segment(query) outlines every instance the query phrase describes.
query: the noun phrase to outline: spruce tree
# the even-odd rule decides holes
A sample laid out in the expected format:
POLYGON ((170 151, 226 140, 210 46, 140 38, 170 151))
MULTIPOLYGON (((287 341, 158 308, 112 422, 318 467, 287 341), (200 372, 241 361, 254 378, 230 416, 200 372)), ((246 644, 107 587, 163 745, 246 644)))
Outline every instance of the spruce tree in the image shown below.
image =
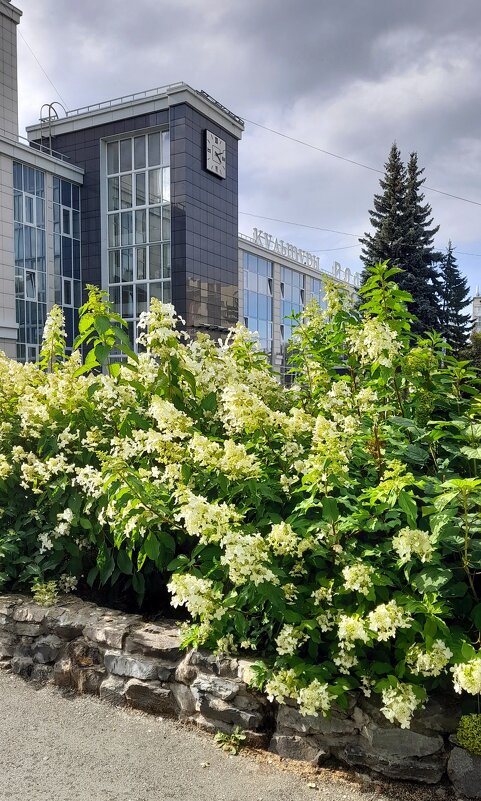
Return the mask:
MULTIPOLYGON (((385 177, 379 181, 384 193, 374 196, 374 208, 370 213, 370 220, 375 233, 367 234, 360 240, 363 246, 361 257, 366 267, 378 261, 389 259, 391 264, 404 270, 396 277, 400 288, 411 293, 413 300, 409 310, 418 318, 413 327, 414 332, 421 333, 440 326, 440 308, 438 296, 438 272, 436 264, 443 256, 433 248, 433 239, 440 226, 433 226, 430 204, 425 203, 421 187, 425 180, 422 176, 423 170, 418 167, 417 154, 412 152, 406 169, 401 159, 400 151, 394 142, 385 169, 385 177)), ((362 281, 366 278, 363 271, 362 281)))
POLYGON ((456 354, 467 347, 472 327, 471 314, 462 312, 471 301, 467 278, 461 275, 459 270, 451 241, 449 241, 446 253, 443 257, 440 267, 441 273, 440 291, 441 303, 441 331, 456 354))
MULTIPOLYGON (((393 266, 399 266, 403 256, 403 244, 405 240, 404 222, 405 218, 405 203, 406 169, 401 159, 401 155, 396 143, 393 143, 385 167, 384 177, 380 179, 382 193, 374 195, 373 208, 369 212, 371 225, 374 229, 374 234, 367 233, 360 240, 362 246, 361 259, 366 267, 372 266, 377 263, 390 259, 393 266)), ((368 278, 368 274, 363 270, 361 277, 361 284, 368 278)))

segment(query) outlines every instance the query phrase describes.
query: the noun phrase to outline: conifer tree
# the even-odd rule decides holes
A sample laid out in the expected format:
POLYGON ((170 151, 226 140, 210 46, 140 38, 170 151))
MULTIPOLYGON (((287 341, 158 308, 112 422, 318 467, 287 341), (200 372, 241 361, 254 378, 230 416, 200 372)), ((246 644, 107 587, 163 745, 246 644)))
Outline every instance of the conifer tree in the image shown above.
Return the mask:
MULTIPOLYGON (((393 266, 399 266, 403 256, 403 245, 404 239, 406 169, 401 159, 401 155, 396 143, 393 143, 386 163, 384 176, 379 182, 383 192, 374 195, 373 208, 369 212, 371 225, 374 229, 374 234, 367 233, 360 240, 362 245, 361 258, 366 267, 372 266, 376 263, 390 259, 393 266)), ((364 270, 361 277, 361 283, 365 282, 369 276, 364 270)))
MULTIPOLYGON (((425 203, 421 187, 425 180, 422 176, 423 170, 418 167, 417 154, 412 152, 406 169, 402 161, 399 149, 394 142, 385 166, 385 176, 379 181, 384 193, 374 196, 374 209, 370 211, 370 219, 374 232, 368 233, 360 240, 363 246, 361 258, 366 267, 378 261, 389 259, 391 264, 404 270, 396 277, 400 288, 411 293, 413 300, 410 311, 418 318, 412 329, 419 333, 439 327, 440 308, 438 296, 438 271, 436 266, 442 255, 434 250, 433 239, 440 226, 433 226, 430 204, 425 203)), ((365 280, 364 271, 361 280, 365 280)))
POLYGON ((468 283, 466 277, 462 276, 459 270, 451 241, 449 241, 446 253, 443 257, 440 267, 441 273, 440 289, 441 305, 441 331, 456 354, 461 350, 467 347, 472 327, 470 312, 462 313, 470 301, 470 295, 468 283))

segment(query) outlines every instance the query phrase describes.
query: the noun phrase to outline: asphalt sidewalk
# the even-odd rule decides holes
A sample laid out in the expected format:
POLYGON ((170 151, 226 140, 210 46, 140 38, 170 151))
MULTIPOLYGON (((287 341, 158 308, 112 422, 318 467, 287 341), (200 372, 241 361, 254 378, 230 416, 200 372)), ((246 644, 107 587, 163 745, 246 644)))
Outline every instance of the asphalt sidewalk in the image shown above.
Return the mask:
POLYGON ((50 685, 39 689, 15 676, 0 670, 0 801, 271 801, 387 801, 393 796, 372 785, 362 787, 333 778, 299 775, 268 763, 267 758, 257 760, 247 753, 232 758, 217 748, 211 737, 171 721, 109 706, 89 696, 66 696, 50 685))

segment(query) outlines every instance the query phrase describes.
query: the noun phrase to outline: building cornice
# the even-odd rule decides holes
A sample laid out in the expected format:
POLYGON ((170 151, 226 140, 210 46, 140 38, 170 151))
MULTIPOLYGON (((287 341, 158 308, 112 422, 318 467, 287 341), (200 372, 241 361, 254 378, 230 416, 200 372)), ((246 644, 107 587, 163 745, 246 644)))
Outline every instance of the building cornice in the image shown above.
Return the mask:
POLYGON ((37 140, 48 132, 55 136, 106 124, 132 117, 155 113, 185 103, 206 116, 240 141, 244 127, 243 121, 205 93, 196 91, 183 82, 169 86, 144 92, 124 98, 118 98, 67 112, 65 117, 50 120, 27 127, 27 134, 30 141, 37 140))
POLYGON ((11 5, 10 0, 0 0, 0 15, 4 16, 11 20, 16 24, 19 24, 23 12, 15 6, 11 5))
POLYGON ((10 138, 0 134, 0 155, 4 155, 27 164, 38 169, 48 172, 79 184, 83 184, 83 180, 84 170, 81 168, 43 152, 41 152, 28 145, 17 142, 10 138))

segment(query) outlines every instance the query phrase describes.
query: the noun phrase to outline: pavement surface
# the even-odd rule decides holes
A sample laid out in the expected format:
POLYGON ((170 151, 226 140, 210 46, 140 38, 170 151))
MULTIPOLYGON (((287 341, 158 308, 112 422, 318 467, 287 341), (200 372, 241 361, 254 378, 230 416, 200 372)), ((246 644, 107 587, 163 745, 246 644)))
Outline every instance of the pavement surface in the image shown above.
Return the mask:
MULTIPOLYGON (((39 688, 13 675, 0 670, 0 801, 271 801, 389 801, 394 798, 404 797, 373 784, 360 785, 344 781, 333 771, 321 770, 322 776, 305 769, 284 770, 280 762, 266 754, 260 757, 247 753, 232 757, 220 750, 211 737, 175 722, 109 706, 92 697, 68 695, 49 685, 39 688)), ((419 798, 416 791, 409 798, 419 798)))

